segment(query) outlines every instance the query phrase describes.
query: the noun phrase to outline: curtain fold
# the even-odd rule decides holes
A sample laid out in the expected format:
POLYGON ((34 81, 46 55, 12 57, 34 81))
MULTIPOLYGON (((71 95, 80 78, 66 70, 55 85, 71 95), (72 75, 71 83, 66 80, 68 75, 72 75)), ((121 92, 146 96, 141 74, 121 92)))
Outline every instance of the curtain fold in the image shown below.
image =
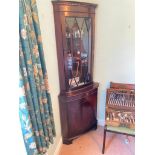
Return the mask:
POLYGON ((19 111, 20 118, 22 131, 25 144, 27 152, 29 155, 45 153, 49 145, 49 143, 53 143, 53 138, 56 134, 55 131, 55 127, 54 123, 52 110, 51 99, 49 92, 48 81, 47 73, 45 63, 43 49, 41 36, 37 8, 35 0, 19 0, 19 58, 20 84, 21 91, 19 111))

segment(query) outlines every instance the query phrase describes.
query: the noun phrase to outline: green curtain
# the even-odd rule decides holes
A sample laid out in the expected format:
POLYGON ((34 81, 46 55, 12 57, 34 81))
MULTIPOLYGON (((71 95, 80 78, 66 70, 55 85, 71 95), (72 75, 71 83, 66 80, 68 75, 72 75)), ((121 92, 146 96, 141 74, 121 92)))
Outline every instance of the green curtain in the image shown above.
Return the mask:
POLYGON ((19 106, 19 112, 20 120, 23 136, 24 141, 27 152, 28 155, 36 155, 45 153, 50 143, 53 143, 53 139, 56 135, 55 131, 55 127, 53 117, 51 101, 49 91, 47 74, 44 57, 42 42, 39 24, 37 8, 36 4, 36 0, 19 0, 19 77, 20 75, 19 84, 20 89, 19 106))

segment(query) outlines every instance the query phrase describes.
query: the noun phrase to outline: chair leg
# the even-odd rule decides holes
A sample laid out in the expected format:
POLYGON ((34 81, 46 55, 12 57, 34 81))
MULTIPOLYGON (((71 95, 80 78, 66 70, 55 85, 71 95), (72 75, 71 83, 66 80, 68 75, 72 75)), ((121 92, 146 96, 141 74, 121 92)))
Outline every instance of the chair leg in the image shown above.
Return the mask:
POLYGON ((106 129, 104 127, 104 131, 103 142, 102 154, 104 154, 105 148, 106 135, 106 129))

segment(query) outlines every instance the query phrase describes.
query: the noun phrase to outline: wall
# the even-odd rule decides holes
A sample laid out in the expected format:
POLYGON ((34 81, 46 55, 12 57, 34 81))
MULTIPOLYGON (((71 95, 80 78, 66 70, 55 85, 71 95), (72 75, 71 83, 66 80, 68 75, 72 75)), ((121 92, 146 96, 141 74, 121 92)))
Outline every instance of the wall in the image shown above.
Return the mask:
POLYGON ((95 53, 96 51, 95 59, 94 80, 100 82, 99 95, 98 117, 99 121, 103 124, 104 117, 105 95, 106 89, 109 85, 110 81, 126 83, 134 83, 134 0, 104 0, 99 2, 99 6, 97 10, 96 17, 96 41, 95 48, 96 46, 95 53))
POLYGON ((52 104, 54 116, 54 118, 56 129, 56 136, 54 145, 51 145, 48 151, 48 153, 49 155, 53 155, 56 149, 59 145, 61 141, 61 130, 60 125, 59 110, 58 95, 60 91, 59 88, 59 84, 58 69, 57 60, 56 49, 55 34, 54 23, 53 10, 51 2, 51 0, 37 0, 37 4, 39 17, 41 31, 45 58, 48 75, 49 82, 51 95, 52 99, 52 104))
MULTIPOLYGON (((106 89, 109 85, 110 81, 116 82, 129 83, 135 83, 134 79, 135 75, 134 70, 134 59, 135 54, 134 47, 134 0, 79 0, 77 1, 94 3, 98 4, 96 11, 95 43, 94 74, 94 80, 100 83, 98 98, 98 118, 99 124, 104 124, 105 95, 106 89)), ((75 1, 77 0, 72 0, 75 1)))
MULTIPOLYGON (((109 81, 117 82, 134 83, 134 0, 78 0, 78 1, 95 3, 99 5, 96 10, 96 18, 95 49, 94 76, 94 80, 100 83, 98 98, 98 118, 99 124, 104 124, 104 115, 105 97, 105 93, 106 89, 109 85, 109 81)), ((59 92, 59 88, 58 73, 56 52, 55 35, 53 13, 53 9, 51 4, 51 0, 37 0, 38 9, 44 49, 45 57, 51 90, 52 100, 53 107, 57 133, 55 144, 50 147, 49 151, 49 155, 53 155, 53 153, 61 138, 60 127, 59 114, 58 101, 57 97, 59 92)))

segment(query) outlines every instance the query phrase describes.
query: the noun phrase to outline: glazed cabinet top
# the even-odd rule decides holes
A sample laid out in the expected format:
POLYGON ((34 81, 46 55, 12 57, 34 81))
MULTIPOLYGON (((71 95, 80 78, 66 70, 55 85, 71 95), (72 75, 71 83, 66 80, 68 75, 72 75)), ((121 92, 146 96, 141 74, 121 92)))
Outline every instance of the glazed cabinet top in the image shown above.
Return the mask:
POLYGON ((61 1, 52 1, 53 5, 55 24, 55 29, 57 48, 58 65, 59 69, 59 75, 60 87, 61 91, 66 91, 75 90, 89 84, 93 83, 93 70, 94 48, 94 36, 95 26, 94 22, 95 18, 95 9, 97 5, 95 4, 85 3, 81 2, 61 1))

